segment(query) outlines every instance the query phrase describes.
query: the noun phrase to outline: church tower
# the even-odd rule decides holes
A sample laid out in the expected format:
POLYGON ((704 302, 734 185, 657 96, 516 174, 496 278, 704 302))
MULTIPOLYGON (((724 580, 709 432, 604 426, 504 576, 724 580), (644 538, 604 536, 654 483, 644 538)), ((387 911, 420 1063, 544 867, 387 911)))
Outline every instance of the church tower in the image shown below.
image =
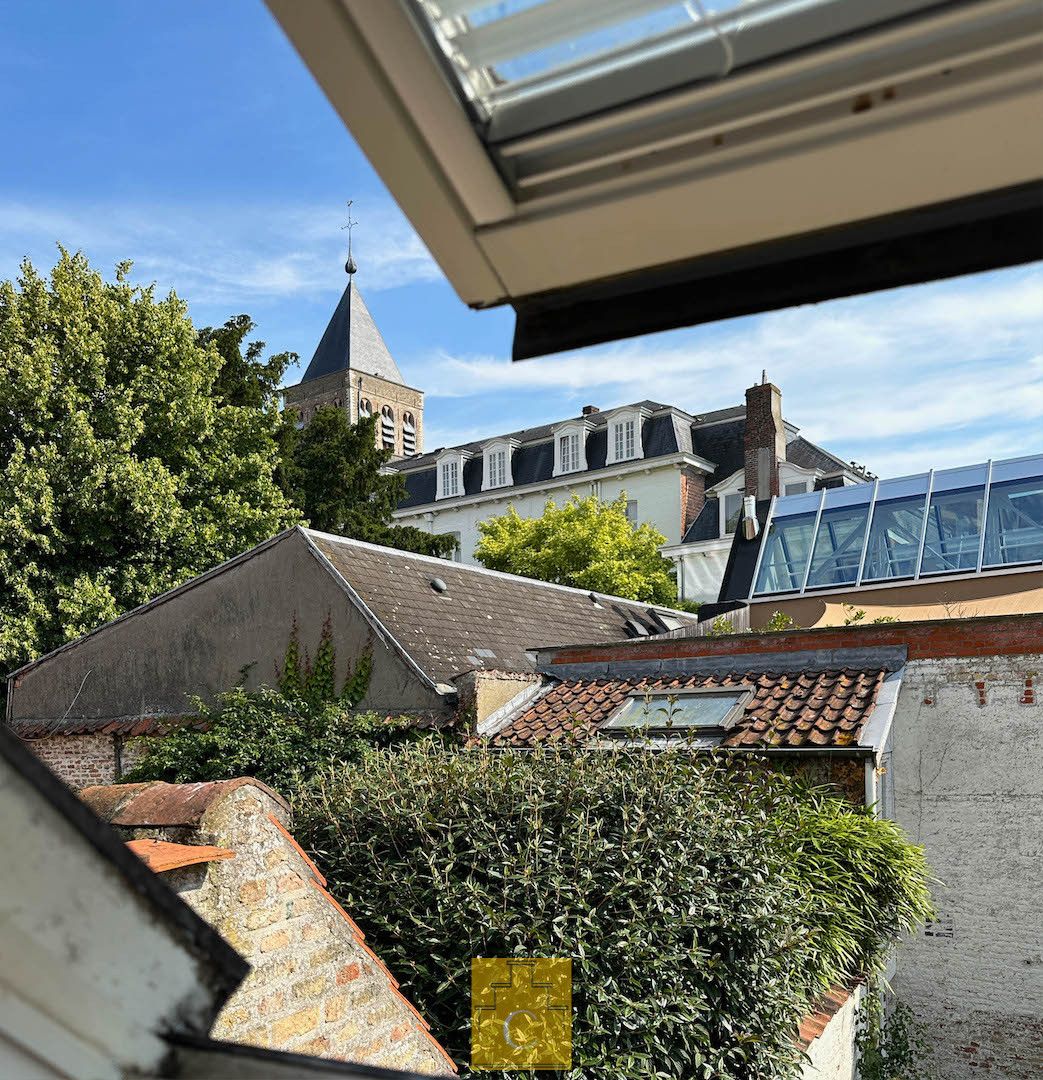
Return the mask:
POLYGON ((413 456, 423 451, 423 392, 406 385, 354 281, 357 268, 349 249, 347 264, 348 283, 300 383, 283 388, 285 406, 297 410, 303 423, 307 423, 321 405, 332 405, 346 410, 353 424, 362 416, 378 416, 376 444, 391 450, 396 458, 413 456))

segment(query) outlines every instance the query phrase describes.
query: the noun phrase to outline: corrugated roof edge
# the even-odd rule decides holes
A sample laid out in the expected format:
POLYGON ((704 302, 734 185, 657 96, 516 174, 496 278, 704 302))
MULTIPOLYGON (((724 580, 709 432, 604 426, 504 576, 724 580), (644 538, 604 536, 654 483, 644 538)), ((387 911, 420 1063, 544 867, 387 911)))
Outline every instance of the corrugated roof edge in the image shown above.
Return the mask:
POLYGON ((454 562, 436 557, 384 546, 297 526, 303 533, 334 542, 380 552, 386 552, 409 559, 442 567, 448 566, 456 570, 510 580, 589 597, 592 593, 599 599, 625 604, 635 608, 663 611, 680 617, 694 626, 699 622, 694 613, 671 608, 666 605, 630 599, 591 590, 587 590, 494 570, 484 567, 454 562))

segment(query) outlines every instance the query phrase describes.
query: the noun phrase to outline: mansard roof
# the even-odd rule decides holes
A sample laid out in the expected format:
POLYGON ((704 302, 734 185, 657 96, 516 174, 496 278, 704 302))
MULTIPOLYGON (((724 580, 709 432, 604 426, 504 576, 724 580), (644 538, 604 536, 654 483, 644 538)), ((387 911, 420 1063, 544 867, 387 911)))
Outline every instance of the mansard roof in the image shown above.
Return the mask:
POLYGON ((306 370, 301 381, 306 382, 340 371, 350 370, 373 375, 392 382, 403 384, 404 380, 357 287, 350 277, 347 285, 306 370))

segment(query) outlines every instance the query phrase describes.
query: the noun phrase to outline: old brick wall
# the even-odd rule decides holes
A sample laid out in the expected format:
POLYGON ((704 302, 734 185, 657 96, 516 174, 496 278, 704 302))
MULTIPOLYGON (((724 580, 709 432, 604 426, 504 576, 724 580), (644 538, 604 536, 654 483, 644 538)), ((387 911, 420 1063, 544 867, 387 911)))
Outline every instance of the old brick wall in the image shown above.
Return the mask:
POLYGON ((896 991, 928 1026, 937 1057, 935 1073, 946 1080, 966 1080, 986 1074, 1017 1080, 1039 1076, 1043 1067, 1043 850, 1043 710, 1036 688, 1043 665, 1043 655, 1020 655, 918 660, 906 666, 894 723, 889 767, 896 818, 914 840, 923 844, 940 884, 934 888, 938 919, 902 945, 897 955, 896 991))
POLYGON ((223 1009, 212 1032, 213 1037, 252 1045, 438 1075, 455 1071, 418 1013, 397 990, 397 984, 366 944, 354 923, 323 888, 324 879, 271 815, 285 819, 285 811, 260 788, 246 784, 209 807, 198 829, 136 829, 134 837, 153 836, 185 843, 207 843, 234 850, 235 858, 163 874, 165 879, 252 964, 253 970, 223 1009))
POLYGON ((68 785, 75 789, 98 784, 110 784, 116 781, 116 748, 113 736, 96 734, 92 735, 69 735, 25 740, 25 745, 68 785))
POLYGON ((145 750, 145 742, 140 739, 127 740, 117 736, 101 734, 80 734, 24 739, 24 744, 66 784, 76 790, 93 785, 106 785, 120 782, 121 777, 139 761, 145 750))
POLYGON ((689 466, 683 466, 680 471, 681 499, 681 534, 682 538, 702 510, 706 500, 705 493, 705 475, 689 466))

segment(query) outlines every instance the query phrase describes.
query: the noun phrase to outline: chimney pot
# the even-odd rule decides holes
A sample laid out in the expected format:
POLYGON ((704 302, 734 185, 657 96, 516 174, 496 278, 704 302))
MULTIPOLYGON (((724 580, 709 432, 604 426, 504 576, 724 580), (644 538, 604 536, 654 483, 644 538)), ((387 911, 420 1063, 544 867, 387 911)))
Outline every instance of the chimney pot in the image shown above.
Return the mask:
POLYGON ((600 411, 596 405, 589 404, 582 407, 582 416, 588 416, 596 413, 600 411))

